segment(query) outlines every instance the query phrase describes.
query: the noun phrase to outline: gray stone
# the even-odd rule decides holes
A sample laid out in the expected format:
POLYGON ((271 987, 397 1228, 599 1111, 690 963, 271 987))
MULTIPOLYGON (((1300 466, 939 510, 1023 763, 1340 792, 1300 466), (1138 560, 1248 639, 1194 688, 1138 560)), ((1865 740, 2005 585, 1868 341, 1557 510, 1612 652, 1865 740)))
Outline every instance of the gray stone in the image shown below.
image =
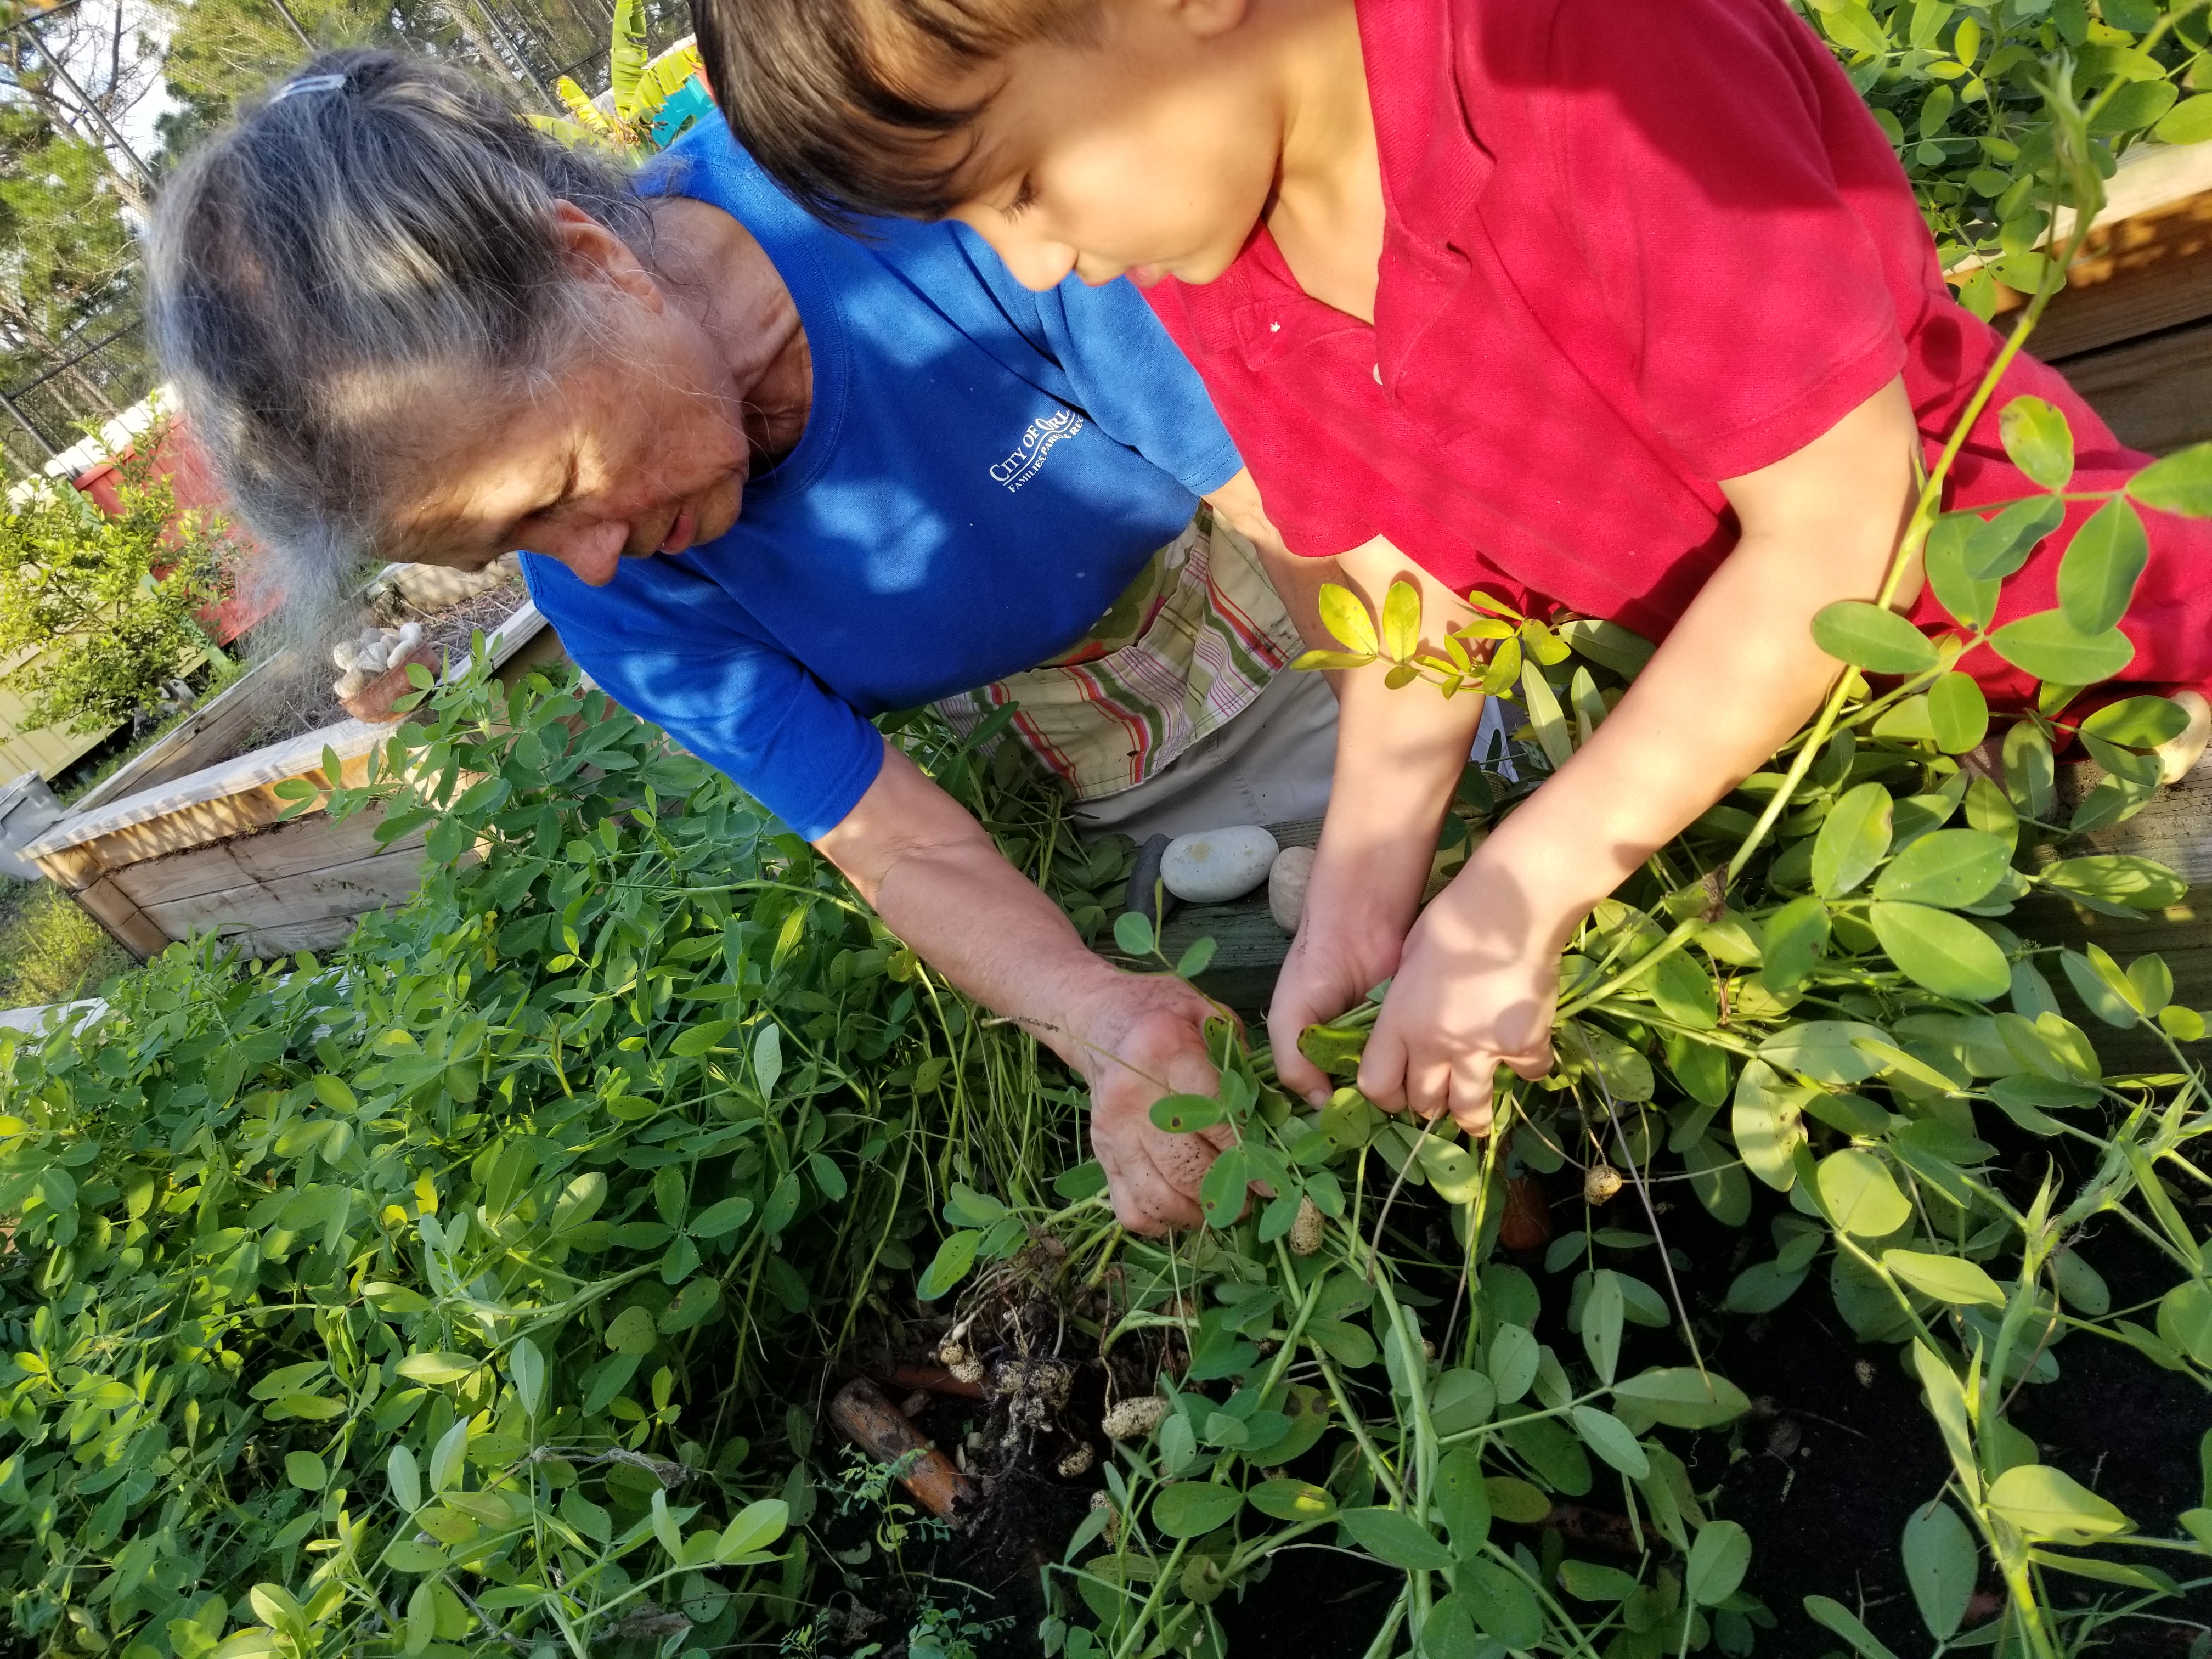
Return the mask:
POLYGON ((1271 866, 1268 879, 1269 909, 1274 921, 1285 933, 1295 934, 1301 921, 1310 876, 1316 855, 1313 848, 1294 846, 1283 849, 1271 866))
POLYGON ((1177 836, 1167 848, 1162 858, 1161 877, 1167 890, 1193 904, 1225 902, 1249 892, 1264 880, 1279 849, 1272 835, 1262 827, 1247 824, 1177 836))

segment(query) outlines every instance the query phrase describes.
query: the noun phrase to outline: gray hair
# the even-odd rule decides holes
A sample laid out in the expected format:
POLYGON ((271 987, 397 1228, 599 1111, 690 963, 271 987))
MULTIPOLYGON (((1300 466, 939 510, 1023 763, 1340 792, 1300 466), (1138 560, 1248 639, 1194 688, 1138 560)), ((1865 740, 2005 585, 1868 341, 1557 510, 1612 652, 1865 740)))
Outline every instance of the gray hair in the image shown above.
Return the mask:
POLYGON ((426 444, 540 384, 593 329, 586 286, 568 270, 556 230, 555 203, 564 198, 636 246, 650 233, 647 212, 619 167, 536 131, 488 88, 457 70, 385 52, 350 50, 322 53, 191 155, 162 192, 154 217, 149 260, 149 313, 157 349, 192 428, 247 527, 279 557, 289 607, 312 616, 339 596, 361 558, 377 550, 407 484, 421 481, 426 444))

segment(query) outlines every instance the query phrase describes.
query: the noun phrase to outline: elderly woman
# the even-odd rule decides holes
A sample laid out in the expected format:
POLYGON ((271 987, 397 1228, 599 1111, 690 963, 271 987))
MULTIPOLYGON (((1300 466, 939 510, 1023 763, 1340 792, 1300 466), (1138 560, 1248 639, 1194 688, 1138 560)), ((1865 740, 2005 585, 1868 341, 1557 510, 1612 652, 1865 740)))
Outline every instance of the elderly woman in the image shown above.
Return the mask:
POLYGON ((520 549, 531 592, 576 659, 620 702, 719 767, 835 860, 896 932, 962 989, 1027 1026, 1091 1084, 1093 1139, 1124 1221, 1148 1230, 1190 1222, 1212 1146, 1154 1130, 1147 1109, 1164 1091, 1212 1089, 1200 1028, 1208 1005, 1179 981, 1117 972, 1085 949, 1059 910, 1003 860, 977 824, 870 724, 870 716, 943 698, 957 721, 1017 701, 1016 732, 1069 786, 1090 823, 1170 831, 1317 812, 1334 745, 1334 703, 1316 678, 1280 672, 1299 638, 1249 541, 1193 517, 1199 496, 1268 542, 1255 494, 1195 376, 1127 285, 1027 293, 963 227, 883 222, 843 237, 793 205, 713 120, 635 180, 538 133, 471 81, 416 59, 355 51, 321 57, 191 158, 163 194, 152 239, 152 312, 164 361, 242 516, 295 563, 294 602, 334 595, 363 553, 471 568, 520 549))

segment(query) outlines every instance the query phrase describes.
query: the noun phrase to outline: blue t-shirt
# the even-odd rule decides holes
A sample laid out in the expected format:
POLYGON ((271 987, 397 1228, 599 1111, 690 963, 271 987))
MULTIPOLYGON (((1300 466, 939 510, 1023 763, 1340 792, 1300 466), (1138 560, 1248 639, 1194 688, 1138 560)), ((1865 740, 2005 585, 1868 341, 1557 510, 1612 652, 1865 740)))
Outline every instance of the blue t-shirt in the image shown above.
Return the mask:
POLYGON ((659 188, 727 210, 758 240, 793 295, 811 349, 814 398, 801 441, 782 462, 746 484, 740 520, 726 535, 678 555, 625 559, 610 585, 595 589, 544 556, 523 556, 527 587, 574 658, 618 702, 725 772, 802 836, 817 840, 849 813, 879 772, 883 740, 867 717, 946 696, 1033 666, 1073 645, 1110 606, 1147 561, 1243 464, 1194 372, 1127 283, 1027 292, 972 232, 951 223, 872 222, 857 240, 823 227, 769 182, 717 116, 673 146, 659 188))

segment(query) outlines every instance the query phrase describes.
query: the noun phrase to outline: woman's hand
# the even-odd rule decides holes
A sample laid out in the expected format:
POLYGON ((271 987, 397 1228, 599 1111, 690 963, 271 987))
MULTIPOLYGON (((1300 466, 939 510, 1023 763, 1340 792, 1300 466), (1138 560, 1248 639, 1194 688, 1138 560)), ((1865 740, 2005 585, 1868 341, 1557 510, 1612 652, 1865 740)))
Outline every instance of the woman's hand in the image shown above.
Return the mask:
POLYGON ((1021 1024, 1090 1082, 1093 1100, 1092 1142, 1108 1176, 1117 1215, 1133 1231, 1152 1234, 1200 1221, 1198 1188, 1218 1149, 1234 1135, 1225 1126, 1205 1135, 1170 1135, 1151 1124, 1150 1107, 1168 1093, 1216 1094, 1219 1081, 1207 1055, 1203 1025, 1220 1011, 1182 980, 1120 972, 1085 947, 1064 914, 1004 859, 978 823, 896 749, 887 750, 880 775, 850 815, 817 843, 902 939, 958 988, 1021 1024))
POLYGON ((1404 939, 1401 926, 1333 926, 1316 916, 1316 907, 1310 905, 1307 921, 1301 927, 1277 980, 1267 1022, 1279 1080, 1285 1090, 1316 1106, 1327 1104, 1337 1085, 1300 1052, 1297 1040, 1309 1025, 1327 1023, 1362 1001, 1370 991, 1398 971, 1404 939))
POLYGON ((1089 999, 1065 1042, 1053 1044, 1085 1079, 1091 1091, 1091 1145, 1107 1175, 1116 1217, 1133 1231, 1150 1235, 1201 1223, 1199 1188, 1218 1152, 1233 1142, 1236 1132, 1225 1123, 1200 1133, 1172 1133, 1156 1127, 1150 1117, 1151 1106, 1169 1093, 1218 1095, 1220 1079, 1207 1054, 1203 1025, 1220 1011, 1185 981, 1170 977, 1115 973, 1089 999))
POLYGON ((1486 861, 1486 842, 1453 884, 1428 907, 1407 938, 1400 965, 1364 1054, 1358 1081, 1361 1092, 1379 1107, 1433 1117, 1446 1112, 1470 1135, 1490 1128, 1494 1072, 1503 1063, 1528 1079, 1546 1074, 1553 1064, 1550 1035, 1558 989, 1560 919, 1541 915, 1494 857, 1486 861))

